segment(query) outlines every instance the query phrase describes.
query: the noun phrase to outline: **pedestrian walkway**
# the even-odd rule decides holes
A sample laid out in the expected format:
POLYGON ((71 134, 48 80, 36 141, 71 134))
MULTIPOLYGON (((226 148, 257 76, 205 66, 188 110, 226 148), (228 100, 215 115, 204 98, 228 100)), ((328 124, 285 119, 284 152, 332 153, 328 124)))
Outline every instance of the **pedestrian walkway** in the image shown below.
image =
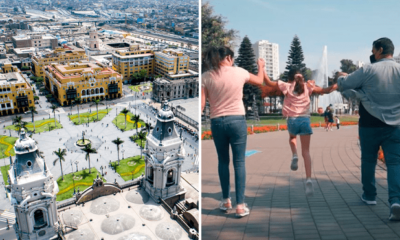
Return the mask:
POLYGON ((6 222, 7 224, 7 220, 9 224, 14 224, 15 220, 15 214, 11 212, 0 210, 0 222, 6 222))
MULTIPOLYGON (((348 126, 332 132, 327 132, 322 129, 314 129, 311 145, 311 154, 313 166, 314 197, 305 197, 305 172, 303 160, 299 160, 299 168, 296 172, 290 171, 291 153, 289 148, 287 131, 273 132, 248 136, 247 151, 258 151, 246 158, 247 175, 246 200, 252 214, 241 219, 236 219, 234 209, 226 213, 219 210, 218 206, 221 196, 220 186, 217 169, 218 163, 213 141, 202 141, 202 239, 327 239, 400 239, 400 222, 388 222, 389 211, 387 182, 385 169, 378 164, 376 174, 376 182, 378 194, 376 206, 368 206, 361 202, 362 186, 360 182, 360 150, 358 144, 358 126, 348 126)), ((234 178, 233 169, 231 165, 231 195, 235 204, 234 178)))

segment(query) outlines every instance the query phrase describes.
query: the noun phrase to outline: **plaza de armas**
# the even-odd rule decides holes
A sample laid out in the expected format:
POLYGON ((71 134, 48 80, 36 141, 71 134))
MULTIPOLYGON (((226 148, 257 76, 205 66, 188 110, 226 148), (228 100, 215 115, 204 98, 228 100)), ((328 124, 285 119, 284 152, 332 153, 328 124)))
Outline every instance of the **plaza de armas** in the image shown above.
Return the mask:
MULTIPOLYGON (((78 222, 72 223, 60 214, 64 211, 85 206, 85 202, 94 202, 107 196, 115 196, 127 191, 133 191, 142 196, 130 202, 145 204, 150 199, 155 205, 161 204, 177 225, 175 234, 180 233, 181 228, 187 231, 187 238, 198 239, 198 190, 192 186, 198 184, 181 179, 181 172, 198 173, 198 126, 195 120, 189 118, 166 100, 157 98, 157 103, 152 97, 154 76, 143 76, 144 81, 134 85, 123 84, 121 75, 109 67, 97 62, 79 62, 67 65, 53 64, 44 67, 44 78, 36 77, 28 70, 22 72, 13 67, 15 74, 21 76, 26 83, 25 89, 16 89, 15 93, 25 97, 23 102, 19 100, 14 109, 0 117, 3 127, 3 131, 0 137, 0 149, 3 160, 1 164, 2 179, 6 198, 0 201, 9 206, 0 217, 0 225, 1 235, 11 239, 70 239, 93 239, 106 233, 111 237, 102 239, 114 239, 118 233, 110 233, 103 229, 99 233, 94 231, 89 233, 85 230, 86 224, 78 222), (158 176, 154 170, 159 167, 161 163, 164 176, 158 176), (155 166, 149 164, 156 159, 160 161, 155 166), (164 156, 172 152, 173 159, 164 156), (152 146, 150 142, 158 143, 150 150, 152 146), (85 225, 81 231, 79 225, 85 225), (177 115, 185 117, 177 119, 177 115)), ((159 238, 160 228, 170 228, 163 225, 146 232, 148 239, 153 239, 147 235, 156 234, 159 238)), ((141 212, 141 218, 147 219, 141 212)), ((158 220, 164 219, 158 216, 158 220)))

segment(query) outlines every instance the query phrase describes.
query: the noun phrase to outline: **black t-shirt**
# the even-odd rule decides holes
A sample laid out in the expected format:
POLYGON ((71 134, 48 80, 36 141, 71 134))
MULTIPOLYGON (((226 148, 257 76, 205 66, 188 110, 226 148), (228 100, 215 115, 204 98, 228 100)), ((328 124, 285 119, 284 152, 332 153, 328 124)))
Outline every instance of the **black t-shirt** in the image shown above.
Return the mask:
POLYGON ((371 115, 364 107, 360 101, 359 109, 359 113, 360 117, 359 122, 359 126, 362 127, 373 128, 384 127, 391 126, 383 122, 379 119, 371 115))

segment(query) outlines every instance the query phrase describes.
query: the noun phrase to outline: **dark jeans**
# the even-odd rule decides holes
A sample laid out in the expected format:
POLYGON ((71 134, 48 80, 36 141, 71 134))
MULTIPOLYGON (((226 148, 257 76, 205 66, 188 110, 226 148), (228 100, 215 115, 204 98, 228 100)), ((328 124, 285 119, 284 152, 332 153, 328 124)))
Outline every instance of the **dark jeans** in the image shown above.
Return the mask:
POLYGON ((393 127, 389 126, 387 127, 371 128, 359 127, 359 133, 361 149, 361 157, 362 163, 361 168, 362 180, 364 195, 368 200, 375 200, 376 195, 375 178, 375 169, 377 162, 377 156, 380 146, 382 147, 387 168, 387 175, 389 198, 389 204, 400 203, 400 127, 393 127))
POLYGON ((244 197, 246 177, 245 162, 245 156, 247 137, 247 125, 244 116, 225 116, 211 119, 211 126, 212 134, 217 151, 219 164, 218 165, 218 170, 223 198, 225 199, 230 197, 230 178, 229 165, 230 161, 229 150, 229 145, 231 146, 233 155, 233 162, 235 174, 235 179, 236 201, 238 205, 244 203, 244 197))

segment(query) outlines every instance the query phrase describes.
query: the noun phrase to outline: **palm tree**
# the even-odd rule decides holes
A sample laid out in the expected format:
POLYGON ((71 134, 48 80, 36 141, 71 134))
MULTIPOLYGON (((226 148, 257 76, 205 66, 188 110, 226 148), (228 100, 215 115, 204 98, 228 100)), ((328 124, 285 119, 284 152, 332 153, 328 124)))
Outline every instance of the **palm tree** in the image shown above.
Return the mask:
POLYGON ((99 104, 104 105, 104 103, 102 103, 101 104, 100 99, 96 99, 96 101, 95 99, 93 104, 90 104, 90 106, 96 105, 97 115, 97 122, 99 120, 98 113, 98 106, 99 104))
POLYGON ((49 107, 51 108, 54 115, 54 117, 55 129, 57 127, 56 124, 56 119, 55 114, 57 110, 58 112, 57 108, 59 108, 55 105, 53 104, 49 107))
POLYGON ((53 152, 57 155, 58 158, 53 161, 53 165, 54 167, 59 160, 61 169, 62 176, 62 180, 64 180, 63 175, 62 161, 66 162, 65 161, 64 155, 65 157, 67 154, 66 149, 62 149, 62 151, 60 148, 56 151, 53 152))
POLYGON ((124 114, 125 118, 125 128, 126 130, 127 122, 126 117, 129 112, 129 110, 125 108, 120 112, 124 114))
POLYGON ((32 121, 34 128, 34 133, 35 131, 35 127, 34 118, 34 114, 38 114, 37 110, 36 112, 36 107, 32 106, 30 107, 29 108, 29 109, 31 113, 32 117, 32 121))
POLYGON ((18 135, 20 135, 21 130, 24 129, 28 132, 27 124, 29 123, 22 121, 19 122, 15 124, 15 125, 18 130, 18 135))
POLYGON ((116 139, 111 141, 113 142, 113 143, 117 145, 118 160, 118 165, 120 164, 119 153, 119 145, 125 142, 119 138, 116 139))
POLYGON ((137 134, 139 141, 140 139, 141 145, 140 143, 141 154, 141 158, 142 156, 142 151, 143 147, 142 149, 143 140, 146 140, 146 134, 147 136, 146 132, 140 132, 137 134))
POLYGON ((16 117, 12 119, 12 123, 15 124, 16 123, 20 123, 22 121, 22 117, 20 116, 16 116, 16 117))
POLYGON ((74 103, 76 103, 78 112, 79 123, 81 123, 80 118, 79 109, 79 105, 77 104, 81 102, 81 98, 78 98, 78 97, 74 99, 74 103))
POLYGON ((92 154, 97 153, 96 149, 92 148, 91 149, 91 145, 90 143, 86 145, 85 146, 82 150, 86 153, 85 158, 85 160, 88 160, 89 164, 89 173, 91 173, 90 162, 90 154, 92 154))
POLYGON ((150 132, 150 130, 153 129, 154 129, 154 128, 151 123, 145 123, 145 128, 149 134, 150 132))
POLYGON ((134 122, 136 127, 136 131, 137 133, 138 124, 140 120, 140 119, 139 115, 134 115, 129 119, 134 122))

